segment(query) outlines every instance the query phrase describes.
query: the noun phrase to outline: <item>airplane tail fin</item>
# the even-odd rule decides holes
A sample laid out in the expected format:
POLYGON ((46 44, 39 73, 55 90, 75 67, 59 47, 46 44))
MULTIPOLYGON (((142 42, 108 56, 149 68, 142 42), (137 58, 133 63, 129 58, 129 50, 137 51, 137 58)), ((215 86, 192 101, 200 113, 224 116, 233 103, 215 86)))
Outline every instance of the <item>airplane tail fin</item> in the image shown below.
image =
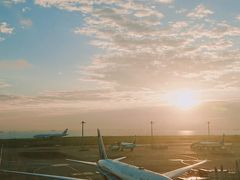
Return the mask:
POLYGON ((101 130, 97 129, 98 137, 98 142, 99 154, 99 158, 102 159, 108 159, 105 149, 102 137, 100 133, 100 131, 101 130))
POLYGON ((64 130, 62 134, 65 135, 67 135, 68 128, 64 130))
POLYGON ((135 134, 133 144, 136 144, 136 136, 135 134))

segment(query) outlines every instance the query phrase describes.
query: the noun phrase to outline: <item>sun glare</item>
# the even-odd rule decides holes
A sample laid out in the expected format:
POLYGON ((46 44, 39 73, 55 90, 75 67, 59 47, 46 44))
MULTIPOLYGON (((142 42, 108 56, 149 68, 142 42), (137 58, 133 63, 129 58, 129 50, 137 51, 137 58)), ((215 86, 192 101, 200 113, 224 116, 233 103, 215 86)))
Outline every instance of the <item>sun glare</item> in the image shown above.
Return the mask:
POLYGON ((200 103, 199 102, 199 101, 195 94, 194 95, 193 91, 187 90, 180 90, 178 91, 177 91, 170 93, 167 99, 168 99, 169 104, 173 105, 179 108, 186 110, 192 108, 200 103))

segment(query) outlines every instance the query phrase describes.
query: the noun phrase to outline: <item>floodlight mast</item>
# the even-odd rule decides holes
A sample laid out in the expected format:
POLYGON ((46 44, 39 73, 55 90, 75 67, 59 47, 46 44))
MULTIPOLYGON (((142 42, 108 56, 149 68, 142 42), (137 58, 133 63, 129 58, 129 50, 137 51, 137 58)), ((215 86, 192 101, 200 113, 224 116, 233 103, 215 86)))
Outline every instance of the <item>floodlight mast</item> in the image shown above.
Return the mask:
POLYGON ((81 122, 82 124, 82 138, 84 135, 84 124, 87 122, 83 121, 81 122))

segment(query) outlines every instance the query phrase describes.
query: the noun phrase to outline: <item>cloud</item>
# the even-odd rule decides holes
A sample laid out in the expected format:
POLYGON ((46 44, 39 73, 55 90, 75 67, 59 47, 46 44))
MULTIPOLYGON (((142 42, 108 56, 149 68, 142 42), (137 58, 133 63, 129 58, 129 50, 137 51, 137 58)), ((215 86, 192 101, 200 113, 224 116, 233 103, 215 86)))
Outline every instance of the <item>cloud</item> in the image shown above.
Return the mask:
POLYGON ((0 97, 0 101, 6 101, 14 99, 16 99, 16 96, 7 95, 1 94, 0 97))
POLYGON ((4 41, 5 39, 6 38, 0 37, 0 42, 4 41))
POLYGON ((4 22, 0 22, 0 42, 4 41, 5 39, 6 38, 1 36, 4 36, 9 35, 13 33, 14 29, 14 28, 9 25, 8 23, 4 22))
POLYGON ((32 26, 32 24, 33 24, 31 19, 22 19, 21 18, 20 23, 23 28, 28 28, 32 26))
POLYGON ((24 3, 27 1, 25 0, 3 0, 3 2, 6 6, 10 6, 15 4, 24 3))
MULTIPOLYGON (((237 78, 240 74, 240 64, 238 63, 240 56, 239 50, 240 28, 228 22, 213 19, 209 16, 214 13, 203 5, 198 5, 193 11, 189 12, 185 18, 180 21, 176 20, 168 21, 168 17, 160 9, 156 7, 156 1, 147 2, 137 1, 126 2, 120 0, 116 3, 115 1, 75 1, 65 0, 57 2, 48 0, 37 0, 35 3, 44 7, 55 7, 63 10, 80 12, 83 16, 83 24, 75 28, 74 33, 91 37, 90 44, 102 49, 104 53, 92 57, 92 62, 88 65, 80 68, 81 81, 86 82, 93 82, 99 85, 103 85, 120 93, 125 92, 131 94, 135 98, 143 99, 128 92, 142 92, 150 90, 158 94, 175 89, 187 88, 190 87, 199 91, 207 91, 214 96, 220 93, 221 87, 227 87, 223 90, 230 93, 232 89, 240 89, 239 82, 237 78), (83 10, 81 6, 83 4, 88 7, 88 10, 83 10), (204 19, 204 21, 193 21, 193 18, 204 19), (214 89, 217 93, 212 93, 212 89, 214 89), (162 23, 164 19, 168 23, 162 23)), ((185 9, 178 13, 186 13, 185 9)))
POLYGON ((11 85, 0 79, 0 90, 2 88, 6 88, 11 86, 11 85))
POLYGON ((158 106, 164 103, 158 99, 160 95, 149 90, 130 91, 117 91, 113 89, 106 89, 86 90, 64 91, 46 91, 38 95, 34 96, 24 96, 16 95, 0 94, 0 104, 1 108, 0 112, 6 110, 14 111, 17 110, 36 110, 61 109, 65 110, 72 109, 75 111, 81 112, 101 110, 106 110, 123 108, 136 107, 158 106))
POLYGON ((16 60, 14 61, 10 60, 12 61, 8 60, 0 60, 0 69, 6 70, 17 69, 23 69, 28 68, 32 66, 28 61, 24 60, 16 60))
POLYGON ((214 13, 214 12, 206 8, 204 5, 201 4, 199 5, 191 12, 187 14, 188 17, 202 19, 200 18, 204 18, 214 13))
POLYGON ((236 19, 239 20, 240 20, 240 15, 236 16, 236 19))
MULTIPOLYGON (((73 1, 69 0, 56 1, 46 0, 35 0, 35 4, 45 7, 48 7, 55 6, 60 9, 64 9, 70 11, 88 11, 90 6, 88 5, 92 2, 90 1, 82 0, 84 1, 77 0, 73 1)), ((100 0, 99 3, 101 3, 100 0)))
POLYGON ((31 11, 31 8, 29 7, 24 7, 23 9, 22 7, 22 12, 26 13, 27 12, 31 11))
POLYGON ((176 29, 180 29, 184 28, 188 26, 188 23, 184 21, 179 21, 174 23, 173 22, 172 27, 176 29))
POLYGON ((183 9, 176 10, 176 14, 182 14, 187 12, 187 9, 185 9, 181 8, 183 9))
MULTIPOLYGON (((143 103, 138 106, 129 106, 130 101, 125 100, 129 98, 132 99, 132 94, 124 94, 126 95, 118 98, 122 101, 117 102, 109 100, 105 101, 101 100, 99 104, 97 100, 92 102, 94 100, 86 101, 56 100, 48 99, 40 100, 39 97, 4 95, 0 95, 0 114, 2 118, 2 129, 9 127, 20 130, 26 128, 30 131, 45 126, 44 128, 48 129, 55 126, 59 121, 63 122, 62 126, 67 126, 72 130, 76 128, 76 123, 81 119, 90 124, 95 133, 95 128, 99 127, 106 128, 110 134, 114 131, 116 133, 121 131, 131 124, 131 128, 136 122, 138 125, 136 129, 129 129, 129 133, 136 133, 135 131, 139 132, 140 134, 146 131, 146 125, 149 124, 149 119, 154 120, 156 129, 163 129, 163 127, 168 130, 160 133, 167 133, 169 134, 176 133, 176 129, 190 129, 204 132, 204 128, 202 129, 197 127, 204 127, 205 122, 210 121, 214 124, 219 125, 217 128, 221 134, 221 130, 227 128, 231 129, 235 127, 239 127, 239 113, 238 113, 240 105, 239 101, 216 101, 206 102, 187 113, 179 110, 173 107, 157 105, 155 104, 150 107, 142 106, 143 103), (121 122, 117 128, 116 127, 116 122, 121 122), (182 122, 180 123, 176 123, 173 128, 173 122, 182 122), (131 117, 131 122, 129 121, 129 117, 131 117), (206 120, 203 123, 202 119, 206 120), (23 125, 28 124, 28 127, 23 125), (42 122, 37 124, 36 122, 42 122)), ((157 100, 157 95, 153 100, 157 100)), ((151 95, 151 92, 149 95, 145 94, 147 96, 151 95)), ((66 92, 69 94, 72 92, 66 92)))
POLYGON ((7 34, 12 34, 14 29, 15 28, 10 27, 10 25, 5 22, 0 22, 0 33, 7 34))
POLYGON ((159 2, 165 4, 169 4, 173 3, 174 0, 156 0, 154 1, 159 2))
POLYGON ((108 100, 112 97, 105 95, 110 91, 106 90, 88 90, 84 91, 48 91, 43 93, 39 96, 36 98, 43 100, 56 100, 73 101, 80 101, 78 100, 85 101, 91 101, 104 100, 108 100))
MULTIPOLYGON (((68 126, 72 119, 61 115, 78 113, 72 126, 73 128, 79 118, 98 121, 102 119, 108 118, 107 125, 113 119, 113 128, 117 120, 125 119, 120 115, 124 114, 126 118, 130 115, 135 118, 134 125, 140 119, 144 120, 149 119, 149 114, 153 114, 152 118, 159 122, 159 117, 169 124, 165 128, 172 127, 172 122, 180 120, 185 123, 178 124, 178 128, 185 127, 191 124, 199 122, 203 119, 210 120, 214 119, 220 120, 216 124, 227 125, 231 124, 238 125, 239 114, 235 112, 239 109, 240 71, 240 53, 239 49, 240 31, 239 26, 233 23, 214 19, 210 16, 213 12, 202 5, 198 6, 186 16, 178 18, 173 18, 167 13, 162 13, 161 3, 172 3, 173 1, 156 0, 152 1, 141 1, 103 0, 99 1, 77 0, 63 0, 59 1, 47 0, 36 0, 35 4, 47 8, 56 8, 81 14, 81 24, 72 31, 77 35, 90 36, 89 44, 101 49, 101 54, 94 55, 88 65, 79 68, 81 84, 90 82, 94 84, 94 89, 65 91, 47 91, 35 96, 25 96, 4 94, 0 95, 1 116, 4 112, 9 119, 19 119, 19 114, 25 117, 31 114, 29 122, 35 124, 31 119, 36 118, 50 122, 49 118, 56 115, 53 125, 60 119, 69 119, 68 126), (200 94, 203 101, 218 100, 225 100, 231 103, 210 103, 198 111, 193 110, 194 113, 182 113, 167 106, 163 96, 169 91, 187 88, 193 89, 194 93, 200 94), (146 107, 155 107, 153 111, 146 107), (234 123, 228 123, 229 118, 234 123), (191 120, 197 117, 197 121, 191 120), (238 101, 235 105, 233 101, 238 101), (228 113, 223 115, 223 111, 228 113), (220 121, 221 117, 225 121, 220 121)), ((20 69, 30 67, 30 63, 25 60, 18 61, 0 61, 0 69, 20 69)), ((187 14, 187 10, 181 9, 175 13, 187 14)), ((2 80, 0 86, 7 87, 8 83, 2 80)), ((196 124, 192 127, 201 127, 196 124)), ((17 121, 13 121, 15 126, 17 121)))

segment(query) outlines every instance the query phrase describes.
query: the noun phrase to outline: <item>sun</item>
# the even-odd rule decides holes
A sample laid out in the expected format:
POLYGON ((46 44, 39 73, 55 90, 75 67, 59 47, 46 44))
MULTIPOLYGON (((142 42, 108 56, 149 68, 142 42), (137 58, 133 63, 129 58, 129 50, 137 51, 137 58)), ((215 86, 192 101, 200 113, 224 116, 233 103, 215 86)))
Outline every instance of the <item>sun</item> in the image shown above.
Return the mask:
POLYGON ((169 93, 167 100, 169 104, 185 110, 190 109, 196 106, 200 103, 198 98, 197 97, 194 93, 193 91, 189 90, 180 90, 169 93))

